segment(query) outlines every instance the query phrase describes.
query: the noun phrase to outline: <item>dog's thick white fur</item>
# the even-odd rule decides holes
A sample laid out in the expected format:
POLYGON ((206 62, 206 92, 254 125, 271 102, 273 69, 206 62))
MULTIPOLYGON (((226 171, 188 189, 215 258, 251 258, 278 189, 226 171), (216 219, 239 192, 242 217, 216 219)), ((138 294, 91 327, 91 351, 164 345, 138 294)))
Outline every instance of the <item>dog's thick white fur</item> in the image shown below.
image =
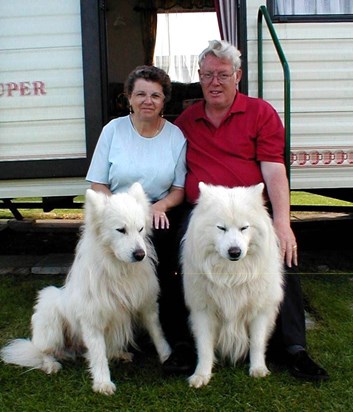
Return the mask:
POLYGON ((18 339, 13 341, 1 350, 1 357, 5 362, 42 370, 49 374, 59 371, 61 365, 57 360, 63 359, 71 351, 84 348, 93 380, 93 390, 108 395, 113 394, 116 388, 111 380, 108 362, 111 359, 131 360, 133 355, 127 352, 128 343, 133 343, 133 329, 136 322, 141 321, 148 331, 154 343, 161 362, 165 361, 170 355, 170 348, 164 337, 159 321, 157 300, 159 291, 158 281, 155 275, 155 252, 151 243, 147 236, 151 229, 150 205, 140 184, 135 182, 127 192, 110 196, 88 189, 86 194, 85 209, 85 222, 80 240, 77 247, 74 261, 65 283, 61 289, 51 286, 40 291, 32 319, 32 340, 18 339))
POLYGON ((196 370, 189 380, 189 385, 196 388, 209 384, 216 351, 222 359, 228 358, 233 364, 250 353, 250 375, 254 377, 263 377, 270 374, 265 362, 265 355, 268 339, 273 329, 280 304, 283 297, 283 266, 278 243, 271 220, 263 201, 264 184, 248 187, 228 188, 199 183, 200 197, 194 209, 183 241, 182 256, 184 292, 187 306, 190 310, 190 325, 195 338, 198 358, 196 370))

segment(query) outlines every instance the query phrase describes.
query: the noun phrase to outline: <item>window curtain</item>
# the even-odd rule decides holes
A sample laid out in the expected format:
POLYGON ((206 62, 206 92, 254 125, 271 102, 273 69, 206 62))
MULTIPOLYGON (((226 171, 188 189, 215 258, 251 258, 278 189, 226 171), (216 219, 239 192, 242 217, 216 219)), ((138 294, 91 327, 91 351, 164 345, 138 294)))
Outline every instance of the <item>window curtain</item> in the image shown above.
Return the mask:
POLYGON ((276 9, 275 7, 276 14, 283 15, 304 15, 327 14, 353 14, 353 0, 276 0, 276 9))
POLYGON ((172 80, 186 83, 198 81, 198 56, 201 51, 207 44, 208 35, 212 38, 220 38, 217 23, 215 20, 215 13, 201 13, 162 13, 158 14, 158 30, 155 54, 155 64, 166 71, 172 80), (195 20, 200 23, 197 29, 198 36, 193 39, 195 31, 195 20), (179 32, 178 37, 174 35, 179 32))
POLYGON ((214 0, 215 7, 217 14, 218 22, 222 39, 227 41, 237 47, 238 40, 237 35, 237 15, 238 11, 237 6, 237 2, 233 0, 214 0))
POLYGON ((155 0, 145 0, 143 1, 139 1, 137 5, 134 8, 134 10, 140 13, 141 25, 142 40, 144 51, 144 65, 152 65, 155 46, 156 37, 157 29, 157 8, 155 4, 155 0))
POLYGON ((214 8, 214 0, 140 0, 136 2, 134 10, 140 13, 141 19, 142 40, 144 49, 144 64, 152 66, 155 47, 157 27, 157 9, 167 10, 176 7, 180 7, 184 9, 193 9, 214 8))

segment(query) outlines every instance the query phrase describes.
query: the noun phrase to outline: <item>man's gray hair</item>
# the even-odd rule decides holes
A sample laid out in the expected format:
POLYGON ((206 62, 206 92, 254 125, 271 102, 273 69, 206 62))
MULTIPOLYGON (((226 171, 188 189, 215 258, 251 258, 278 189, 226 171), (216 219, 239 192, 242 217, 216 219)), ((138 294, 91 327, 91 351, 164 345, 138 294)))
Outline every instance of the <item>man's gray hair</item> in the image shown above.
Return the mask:
POLYGON ((226 41, 220 40, 211 40, 208 47, 200 53, 198 60, 199 67, 201 67, 202 62, 207 55, 213 55, 221 59, 225 59, 229 60, 232 64, 235 71, 241 68, 241 60, 240 58, 241 54, 239 50, 234 46, 226 41))

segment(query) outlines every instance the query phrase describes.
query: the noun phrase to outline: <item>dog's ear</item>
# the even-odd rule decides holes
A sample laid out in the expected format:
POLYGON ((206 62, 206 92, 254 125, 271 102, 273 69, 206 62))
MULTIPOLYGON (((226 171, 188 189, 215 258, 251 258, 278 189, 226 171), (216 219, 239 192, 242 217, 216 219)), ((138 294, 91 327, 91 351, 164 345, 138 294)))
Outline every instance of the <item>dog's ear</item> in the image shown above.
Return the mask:
POLYGON ((104 209, 106 205, 107 200, 107 196, 103 193, 99 192, 97 192, 91 189, 87 189, 85 197, 85 214, 87 219, 96 215, 100 215, 104 209))
POLYGON ((128 191, 129 195, 130 195, 135 198, 136 202, 142 207, 145 215, 146 223, 146 229, 149 234, 152 227, 152 216, 150 212, 151 212, 151 204, 141 184, 137 182, 130 187, 128 191))
POLYGON ((259 183, 259 184, 252 186, 251 188, 253 195, 260 201, 258 202, 264 203, 264 198, 263 194, 265 186, 264 183, 259 183))
POLYGON ((209 185, 208 185, 203 182, 199 182, 198 186, 199 188, 200 193, 203 194, 208 193, 209 191, 209 185))
POLYGON ((199 182, 198 186, 199 188, 199 196, 197 200, 197 204, 201 204, 205 207, 207 208, 214 204, 214 202, 217 202, 217 194, 219 194, 219 191, 220 187, 209 184, 205 184, 204 182, 199 182))
POLYGON ((218 187, 210 184, 207 184, 203 182, 199 182, 198 186, 200 192, 198 201, 202 198, 204 202, 207 199, 212 199, 216 196, 218 187))
POLYGON ((98 192, 92 189, 87 189, 85 199, 85 203, 87 203, 91 205, 94 205, 99 208, 100 207, 104 207, 104 206, 106 202, 107 195, 101 192, 98 192))
POLYGON ((129 188, 128 193, 135 198, 138 203, 142 205, 146 208, 149 208, 149 202, 141 184, 138 182, 136 182, 129 188))
POLYGON ((263 184, 265 183, 260 183, 254 186, 256 192, 262 194, 264 190, 265 185, 263 184))

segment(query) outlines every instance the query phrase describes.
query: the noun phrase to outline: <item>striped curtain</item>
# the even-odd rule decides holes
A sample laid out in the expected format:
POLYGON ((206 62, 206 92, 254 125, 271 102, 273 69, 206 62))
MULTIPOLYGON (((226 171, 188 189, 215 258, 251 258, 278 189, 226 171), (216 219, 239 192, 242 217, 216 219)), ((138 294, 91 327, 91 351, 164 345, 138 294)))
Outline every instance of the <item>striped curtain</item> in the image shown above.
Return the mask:
POLYGON ((217 14, 220 31, 222 40, 226 40, 227 41, 237 47, 238 40, 237 31, 237 12, 238 14, 237 2, 233 0, 216 0, 214 1, 217 14))
POLYGON ((309 15, 332 14, 353 14, 353 0, 275 0, 275 10, 276 14, 283 15, 309 15))

